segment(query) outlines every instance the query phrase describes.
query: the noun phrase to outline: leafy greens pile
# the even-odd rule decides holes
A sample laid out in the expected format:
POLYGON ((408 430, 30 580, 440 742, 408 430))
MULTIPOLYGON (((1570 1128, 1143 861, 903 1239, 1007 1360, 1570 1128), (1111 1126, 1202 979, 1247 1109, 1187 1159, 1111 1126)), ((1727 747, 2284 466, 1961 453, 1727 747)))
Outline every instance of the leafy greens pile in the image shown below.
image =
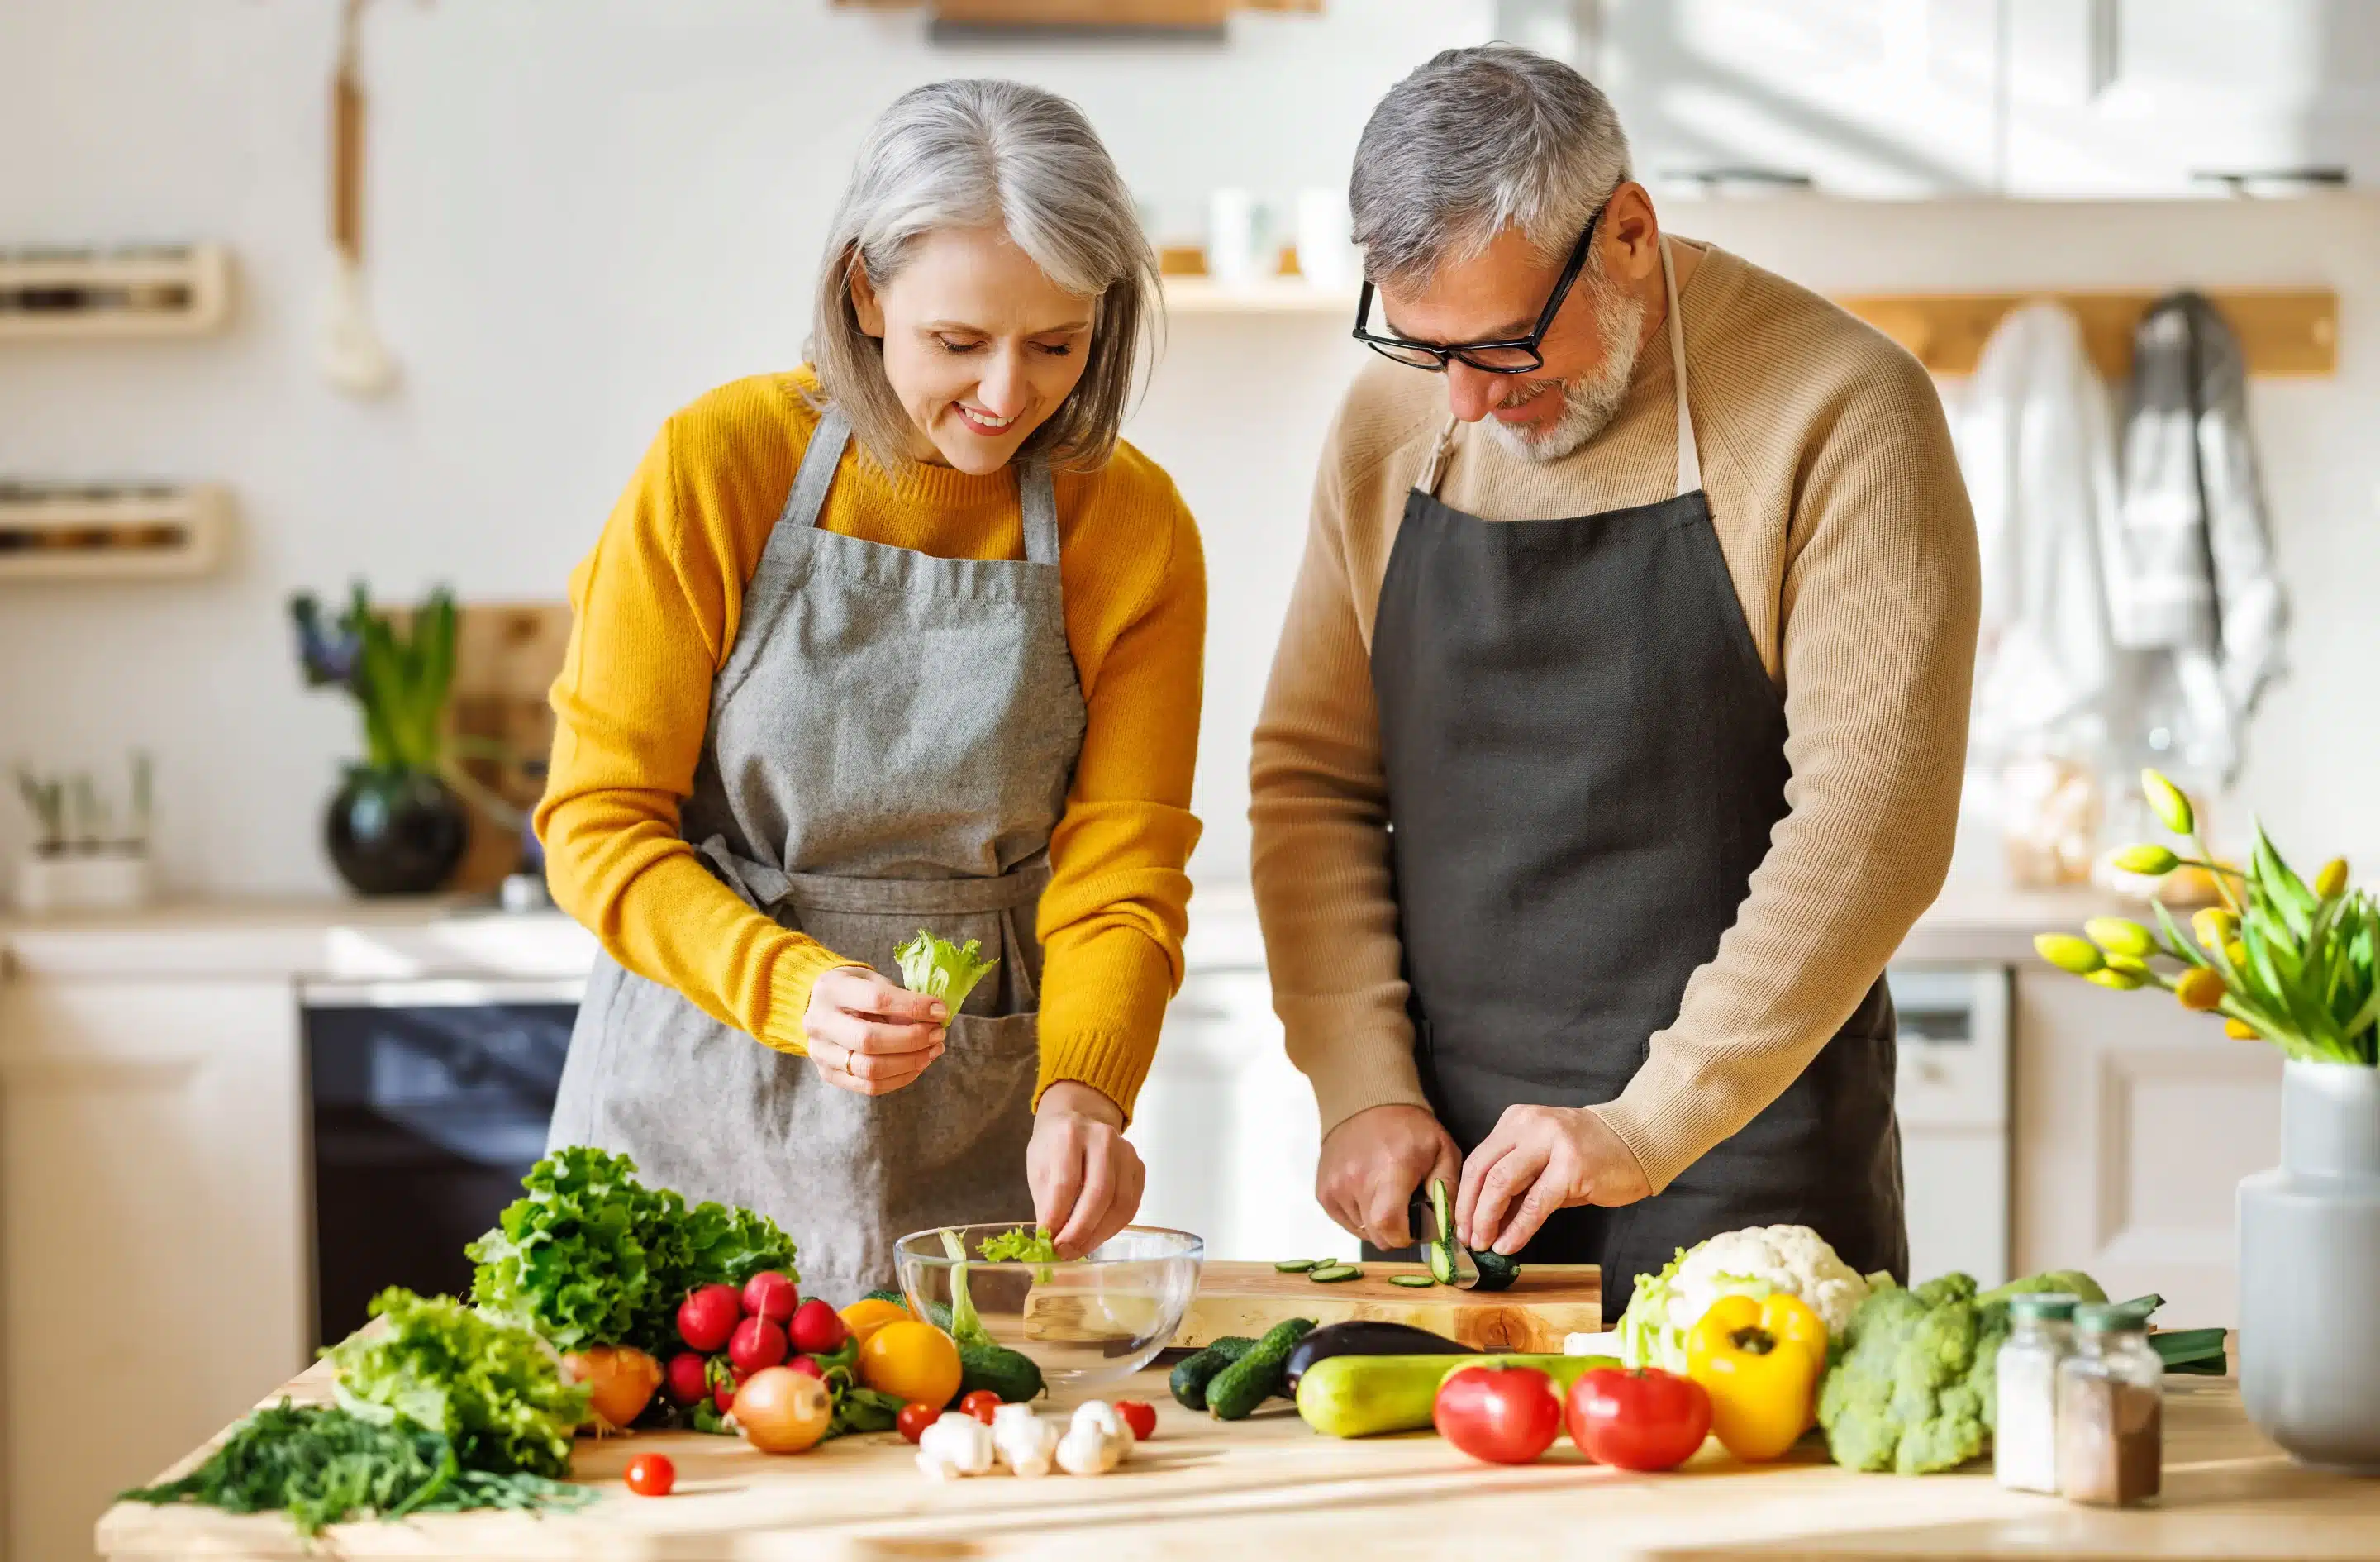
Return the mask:
POLYGON ((556 1348, 566 1351, 595 1344, 630 1344, 665 1359, 677 1348, 674 1312, 690 1289, 711 1283, 741 1286, 761 1269, 777 1269, 796 1279, 795 1244, 771 1220, 754 1212, 707 1202, 690 1207, 676 1191, 648 1189, 637 1180, 633 1160, 589 1147, 566 1147, 545 1157, 524 1178, 525 1194, 503 1211, 499 1225, 466 1249, 477 1265, 471 1299, 485 1311, 529 1324, 556 1348))
POLYGON ((524 1472, 499 1474, 466 1468, 453 1440, 400 1418, 383 1425, 336 1408, 294 1407, 288 1400, 252 1414, 196 1470, 177 1480, 124 1494, 123 1499, 162 1506, 191 1501, 237 1514, 285 1510, 298 1532, 310 1538, 330 1524, 363 1515, 395 1520, 415 1513, 494 1508, 523 1510, 575 1508, 593 1500, 594 1492, 524 1472))
POLYGON ((567 1473, 575 1430, 588 1417, 589 1389, 565 1382, 557 1354, 528 1328, 488 1319, 452 1297, 424 1298, 393 1287, 375 1299, 370 1311, 387 1326, 358 1334, 326 1353, 339 1371, 335 1390, 341 1407, 360 1419, 386 1426, 403 1421, 448 1439, 464 1466, 498 1474, 520 1471, 554 1478, 567 1473))

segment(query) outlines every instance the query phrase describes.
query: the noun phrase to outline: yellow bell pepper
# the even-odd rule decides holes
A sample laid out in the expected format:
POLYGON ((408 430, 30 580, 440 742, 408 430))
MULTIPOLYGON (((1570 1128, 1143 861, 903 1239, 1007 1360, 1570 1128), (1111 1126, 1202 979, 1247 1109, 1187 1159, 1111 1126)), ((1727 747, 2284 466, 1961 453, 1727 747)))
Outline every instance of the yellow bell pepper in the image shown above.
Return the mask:
POLYGON ((1717 1300, 1690 1332, 1687 1342, 1688 1375, 1707 1391, 1712 1406, 1712 1429, 1730 1454, 1747 1460, 1773 1459, 1784 1454, 1814 1422, 1815 1392, 1827 1361, 1828 1333, 1824 1322, 1800 1299, 1782 1293, 1761 1299, 1732 1295, 1717 1300))

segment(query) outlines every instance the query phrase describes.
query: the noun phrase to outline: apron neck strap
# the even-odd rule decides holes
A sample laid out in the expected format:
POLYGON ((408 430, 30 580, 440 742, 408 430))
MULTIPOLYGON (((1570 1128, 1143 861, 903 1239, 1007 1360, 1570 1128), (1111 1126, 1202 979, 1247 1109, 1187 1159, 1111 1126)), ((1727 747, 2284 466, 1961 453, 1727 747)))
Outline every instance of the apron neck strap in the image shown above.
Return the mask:
MULTIPOLYGON (((1703 488, 1699 451, 1689 409, 1683 335, 1669 237, 1663 234, 1658 242, 1667 304, 1667 334, 1672 360, 1676 433, 1676 496, 1682 496, 1703 488)), ((1449 417, 1415 484, 1421 492, 1435 497, 1450 461, 1461 420, 1449 417)))
MULTIPOLYGON (((852 437, 848 419, 831 404, 813 431, 778 521, 804 529, 816 526, 843 454, 852 437)), ((1059 563, 1059 530, 1052 479, 1047 466, 1039 461, 1026 461, 1016 467, 1026 561, 1053 567, 1059 563)))
POLYGON ((1658 240, 1663 278, 1666 293, 1668 335, 1673 368, 1673 395, 1676 421, 1676 495, 1681 496, 1701 490, 1703 482, 1698 448, 1690 411, 1682 325, 1669 236, 1663 234, 1658 240))

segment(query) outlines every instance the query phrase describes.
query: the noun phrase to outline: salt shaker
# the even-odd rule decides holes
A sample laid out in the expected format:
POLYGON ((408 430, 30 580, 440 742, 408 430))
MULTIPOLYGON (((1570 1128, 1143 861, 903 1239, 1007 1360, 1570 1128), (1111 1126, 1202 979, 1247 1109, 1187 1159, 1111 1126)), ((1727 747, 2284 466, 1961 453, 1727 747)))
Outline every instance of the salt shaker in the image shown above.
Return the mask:
POLYGON ((2021 1294, 2010 1301, 2010 1333, 1998 1351, 1996 1366, 1997 1393, 1994 1462, 1996 1478, 2004 1488, 2054 1495, 2058 1491, 2057 1431, 2058 1368, 2073 1350, 2070 1320, 2080 1299, 2065 1292, 2021 1294))

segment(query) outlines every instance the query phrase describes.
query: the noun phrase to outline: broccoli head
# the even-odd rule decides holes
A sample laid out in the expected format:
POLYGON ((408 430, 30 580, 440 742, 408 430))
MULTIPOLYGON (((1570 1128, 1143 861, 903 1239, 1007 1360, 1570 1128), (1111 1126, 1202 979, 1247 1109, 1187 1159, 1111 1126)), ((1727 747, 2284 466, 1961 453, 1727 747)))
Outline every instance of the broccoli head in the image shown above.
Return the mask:
POLYGON ((1819 1397, 1818 1418, 1836 1462, 1849 1468, 1917 1474, 1954 1469, 1983 1454, 1989 1446, 1996 1392, 1996 1353, 2007 1328, 2005 1304, 1978 1304, 1974 1279, 1954 1272, 1910 1290, 1877 1290, 1861 1304, 1835 1351, 1819 1397))
POLYGON ((2053 1270, 2019 1279, 1981 1294, 1979 1300, 1985 1302, 2005 1301, 2018 1295, 2034 1293, 2065 1293, 2073 1295, 2082 1303, 2105 1303, 2109 1300, 2102 1287, 2089 1275, 2078 1270, 2053 1270))

